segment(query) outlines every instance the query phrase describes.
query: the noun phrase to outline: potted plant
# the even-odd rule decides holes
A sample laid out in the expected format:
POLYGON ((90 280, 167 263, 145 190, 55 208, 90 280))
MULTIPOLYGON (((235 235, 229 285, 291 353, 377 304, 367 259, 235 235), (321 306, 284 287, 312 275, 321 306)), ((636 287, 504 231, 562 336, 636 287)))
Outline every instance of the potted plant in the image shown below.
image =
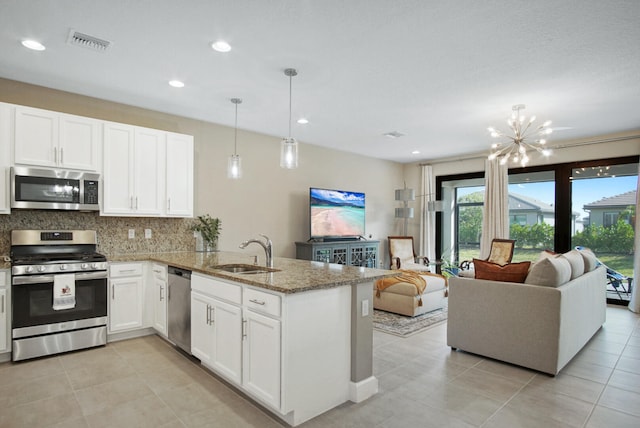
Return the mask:
POLYGON ((200 233, 202 237, 205 251, 217 251, 218 241, 221 229, 221 220, 217 218, 213 218, 208 214, 197 217, 197 221, 192 226, 192 230, 200 233))

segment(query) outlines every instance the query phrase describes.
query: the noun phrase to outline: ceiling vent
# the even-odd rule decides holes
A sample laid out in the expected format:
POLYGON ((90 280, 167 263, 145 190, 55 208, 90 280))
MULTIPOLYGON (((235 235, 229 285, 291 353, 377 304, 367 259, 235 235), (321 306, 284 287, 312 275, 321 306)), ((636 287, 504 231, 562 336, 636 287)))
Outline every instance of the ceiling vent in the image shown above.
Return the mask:
POLYGON ((100 52, 105 52, 111 46, 111 42, 106 40, 101 39, 96 37, 81 33, 71 29, 69 35, 67 42, 70 44, 79 46, 100 52))
POLYGON ((385 136, 394 139, 404 136, 406 135, 402 133, 397 131, 393 131, 382 134, 385 136))

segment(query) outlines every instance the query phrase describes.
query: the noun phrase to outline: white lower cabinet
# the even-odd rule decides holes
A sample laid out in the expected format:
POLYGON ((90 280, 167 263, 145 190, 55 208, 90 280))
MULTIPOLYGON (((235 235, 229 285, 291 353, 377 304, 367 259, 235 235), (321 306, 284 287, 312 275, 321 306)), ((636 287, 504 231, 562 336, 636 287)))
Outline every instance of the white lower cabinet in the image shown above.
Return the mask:
POLYGON ((11 304, 9 300, 9 293, 8 291, 10 287, 9 282, 9 272, 4 270, 0 270, 0 353, 10 351, 10 341, 7 340, 10 337, 9 330, 11 322, 11 318, 10 314, 11 304))
POLYGON ((349 400, 351 386, 351 286, 339 287, 286 294, 193 272, 191 279, 191 327, 192 353, 206 367, 267 408, 289 424, 295 426, 349 400))
POLYGON ((151 268, 152 272, 151 278, 153 291, 153 328, 160 334, 166 337, 167 333, 167 266, 154 263, 151 268))
POLYGON ((143 269, 143 263, 115 263, 110 265, 109 272, 110 276, 109 283, 109 332, 111 333, 140 328, 143 328, 143 290, 144 286, 143 269))
POLYGON ((243 384, 245 388, 263 401, 276 408, 280 407, 281 377, 280 369, 281 361, 281 322, 276 320, 245 309, 244 313, 245 333, 242 371, 243 375, 243 384))
MULTIPOLYGON (((280 405, 281 325, 280 320, 265 316, 251 310, 242 303, 242 296, 247 294, 246 287, 193 273, 192 278, 191 318, 192 346, 192 354, 201 360, 202 364, 249 392, 255 397, 277 409, 280 405)), ((268 294, 272 298, 279 300, 279 296, 268 294)))

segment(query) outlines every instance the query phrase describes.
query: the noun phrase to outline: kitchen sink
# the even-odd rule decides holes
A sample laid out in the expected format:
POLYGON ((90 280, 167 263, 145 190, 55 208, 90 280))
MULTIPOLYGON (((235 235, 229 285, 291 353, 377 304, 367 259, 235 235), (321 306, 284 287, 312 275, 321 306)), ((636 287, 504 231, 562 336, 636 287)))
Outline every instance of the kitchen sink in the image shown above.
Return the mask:
POLYGON ((276 272, 280 270, 257 265, 237 264, 228 264, 226 265, 220 265, 212 266, 212 269, 221 270, 232 273, 245 274, 252 274, 263 273, 276 272))

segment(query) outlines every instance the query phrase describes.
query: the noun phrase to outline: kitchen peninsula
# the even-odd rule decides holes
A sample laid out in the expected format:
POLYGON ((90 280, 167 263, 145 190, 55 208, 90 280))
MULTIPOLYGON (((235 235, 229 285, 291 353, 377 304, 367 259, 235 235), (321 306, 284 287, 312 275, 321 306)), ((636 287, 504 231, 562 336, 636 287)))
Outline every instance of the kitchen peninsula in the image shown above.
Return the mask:
POLYGON ((191 321, 192 353, 203 365, 288 423, 295 426, 347 401, 360 402, 377 393, 378 386, 372 367, 372 309, 373 280, 392 275, 392 271, 275 257, 272 271, 243 273, 225 272, 224 267, 253 267, 255 257, 231 252, 177 252, 109 257, 110 262, 119 263, 147 261, 159 267, 171 266, 192 271, 191 282, 192 294, 191 321))

